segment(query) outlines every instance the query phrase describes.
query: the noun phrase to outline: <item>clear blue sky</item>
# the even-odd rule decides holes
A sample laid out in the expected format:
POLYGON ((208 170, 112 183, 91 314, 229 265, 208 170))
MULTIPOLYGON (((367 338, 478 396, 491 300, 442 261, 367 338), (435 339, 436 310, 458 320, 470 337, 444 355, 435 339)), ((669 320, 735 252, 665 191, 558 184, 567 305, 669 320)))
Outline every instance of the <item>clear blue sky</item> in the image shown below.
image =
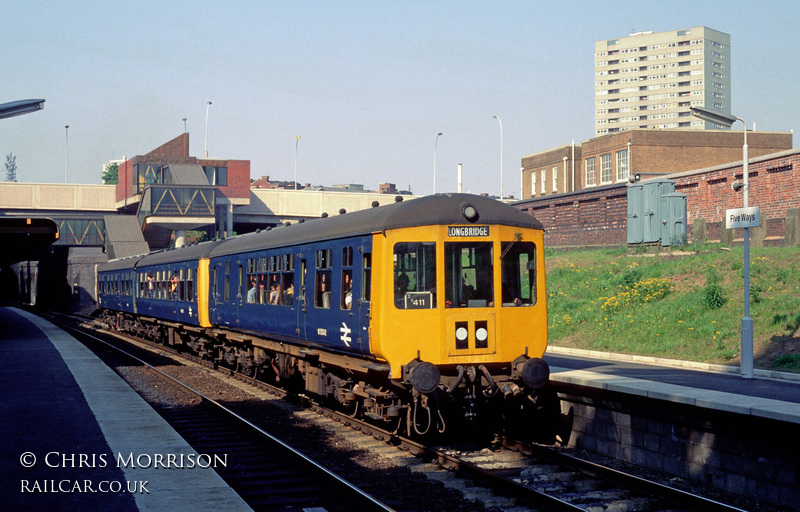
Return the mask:
POLYGON ((656 32, 706 26, 732 35, 732 112, 763 131, 788 131, 800 126, 800 4, 792 0, 707 2, 701 1, 461 1, 124 1, 6 1, 3 5, 4 22, 0 35, 0 60, 3 73, 0 102, 32 98, 46 98, 44 111, 0 121, 0 163, 10 153, 17 155, 18 181, 64 183, 67 167, 67 123, 69 182, 99 183, 102 164, 110 159, 143 154, 183 133, 186 117, 192 155, 203 157, 207 100, 211 102, 208 125, 209 157, 250 160, 252 177, 293 180, 296 136, 301 136, 297 161, 298 181, 316 184, 360 183, 373 190, 386 181, 420 194, 432 193, 434 149, 437 132, 437 192, 455 191, 457 163, 463 163, 464 191, 497 194, 500 187, 500 126, 493 113, 503 121, 503 193, 519 195, 522 156, 593 137, 594 42, 648 30, 656 32))

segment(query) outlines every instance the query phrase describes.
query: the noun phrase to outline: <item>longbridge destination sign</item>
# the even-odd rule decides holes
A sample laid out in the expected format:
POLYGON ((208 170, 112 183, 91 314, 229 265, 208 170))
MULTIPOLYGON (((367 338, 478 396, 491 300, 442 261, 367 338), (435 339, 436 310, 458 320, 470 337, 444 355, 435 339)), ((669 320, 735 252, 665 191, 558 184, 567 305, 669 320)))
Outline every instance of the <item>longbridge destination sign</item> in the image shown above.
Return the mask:
POLYGON ((489 226, 448 226, 448 237, 489 237, 489 226))

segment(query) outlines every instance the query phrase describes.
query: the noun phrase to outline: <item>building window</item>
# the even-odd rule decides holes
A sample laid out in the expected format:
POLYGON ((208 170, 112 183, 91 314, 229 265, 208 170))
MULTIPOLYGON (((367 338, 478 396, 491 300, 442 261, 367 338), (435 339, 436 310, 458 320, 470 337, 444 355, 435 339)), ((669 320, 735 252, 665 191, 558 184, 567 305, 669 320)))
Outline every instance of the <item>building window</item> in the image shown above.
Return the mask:
POLYGON ((207 178, 210 185, 224 186, 228 186, 228 167, 223 167, 207 166, 203 168, 205 172, 207 178))
POLYGON ((541 193, 544 194, 546 193, 546 170, 542 168, 541 173, 541 193))
POLYGON ((557 193, 558 189, 558 180, 557 173, 558 169, 555 165, 552 169, 552 176, 553 188, 552 186, 553 193, 557 193))
POLYGON ((601 156, 601 184, 606 183, 611 183, 612 179, 611 154, 605 154, 601 156))
POLYGON ((596 165, 596 157, 586 158, 586 186, 597 186, 596 165))
POLYGON ((623 150, 616 153, 617 160, 616 162, 617 166, 616 171, 616 181, 625 181, 628 177, 629 173, 628 154, 628 150, 623 150))
POLYGON ((536 173, 535 171, 531 173, 531 196, 535 196, 536 192, 536 173))

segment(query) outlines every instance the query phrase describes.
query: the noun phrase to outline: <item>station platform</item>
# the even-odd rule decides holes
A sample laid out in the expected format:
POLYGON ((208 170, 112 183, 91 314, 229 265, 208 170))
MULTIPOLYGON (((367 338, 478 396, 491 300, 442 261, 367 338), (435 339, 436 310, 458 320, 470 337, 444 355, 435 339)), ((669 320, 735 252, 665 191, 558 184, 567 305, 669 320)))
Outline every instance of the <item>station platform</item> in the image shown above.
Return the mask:
POLYGON ((23 310, 0 306, 0 433, 0 486, 3 510, 91 510, 144 511, 251 510, 206 462, 197 463, 197 454, 153 409, 114 372, 78 341, 50 323, 23 310))
POLYGON ((790 423, 800 424, 800 375, 795 374, 755 370, 753 379, 740 376, 739 368, 657 358, 604 353, 549 346, 543 359, 550 365, 552 381, 612 391, 738 414, 767 418, 790 423))

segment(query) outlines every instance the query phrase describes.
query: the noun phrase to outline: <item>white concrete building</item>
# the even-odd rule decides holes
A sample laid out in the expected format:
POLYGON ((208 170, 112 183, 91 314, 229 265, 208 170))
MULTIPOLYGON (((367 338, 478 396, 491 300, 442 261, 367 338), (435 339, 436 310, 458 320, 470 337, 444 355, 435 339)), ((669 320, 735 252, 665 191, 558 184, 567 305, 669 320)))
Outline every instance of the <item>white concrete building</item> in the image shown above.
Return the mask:
POLYGON ((595 42, 595 135, 602 135, 634 128, 661 129, 719 129, 728 128, 703 121, 691 114, 690 107, 702 107, 731 114, 731 68, 730 35, 705 27, 698 27, 657 33, 641 32, 620 38, 595 42))

